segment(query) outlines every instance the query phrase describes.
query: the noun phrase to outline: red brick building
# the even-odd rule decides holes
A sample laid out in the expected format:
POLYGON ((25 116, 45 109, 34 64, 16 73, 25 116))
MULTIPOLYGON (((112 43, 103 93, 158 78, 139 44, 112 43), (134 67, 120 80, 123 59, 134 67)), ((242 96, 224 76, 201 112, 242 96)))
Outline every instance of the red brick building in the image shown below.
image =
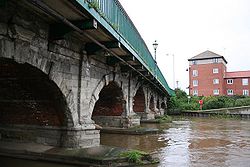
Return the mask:
POLYGON ((227 72, 227 66, 226 68, 227 60, 222 56, 210 51, 206 51, 199 54, 189 59, 188 58, 189 64, 189 94, 195 96, 207 96, 226 95, 230 96, 235 95, 242 95, 249 96, 250 84, 250 71, 245 71, 227 72))

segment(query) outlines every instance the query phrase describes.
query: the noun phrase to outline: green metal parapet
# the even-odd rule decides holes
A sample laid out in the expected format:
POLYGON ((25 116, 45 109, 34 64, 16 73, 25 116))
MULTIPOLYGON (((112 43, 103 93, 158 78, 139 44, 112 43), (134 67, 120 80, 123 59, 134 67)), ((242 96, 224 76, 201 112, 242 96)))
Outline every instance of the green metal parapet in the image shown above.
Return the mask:
POLYGON ((168 85, 158 66, 156 65, 154 60, 144 41, 131 20, 118 0, 74 0, 78 3, 87 11, 104 27, 129 51, 132 55, 136 57, 139 62, 151 73, 164 88, 170 96, 174 95, 174 92, 168 85))

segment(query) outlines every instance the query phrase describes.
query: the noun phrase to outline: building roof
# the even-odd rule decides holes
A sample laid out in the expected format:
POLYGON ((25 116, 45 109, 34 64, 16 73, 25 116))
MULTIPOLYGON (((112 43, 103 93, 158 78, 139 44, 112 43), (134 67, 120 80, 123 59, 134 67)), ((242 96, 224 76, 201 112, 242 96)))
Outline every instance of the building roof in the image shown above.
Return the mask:
POLYGON ((218 58, 222 58, 225 62, 226 64, 227 62, 224 57, 211 51, 207 50, 207 51, 201 53, 189 59, 188 60, 188 61, 199 60, 209 59, 218 58))
POLYGON ((233 72, 226 72, 226 74, 225 78, 250 78, 250 71, 237 71, 233 72))

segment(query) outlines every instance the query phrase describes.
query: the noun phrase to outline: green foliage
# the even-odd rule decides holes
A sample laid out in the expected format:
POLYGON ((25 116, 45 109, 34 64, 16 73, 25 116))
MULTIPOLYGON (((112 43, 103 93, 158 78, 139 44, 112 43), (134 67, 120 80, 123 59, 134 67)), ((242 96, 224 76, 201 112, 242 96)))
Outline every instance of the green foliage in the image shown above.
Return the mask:
POLYGON ((88 7, 91 8, 95 9, 97 11, 101 10, 100 9, 99 5, 97 0, 94 0, 88 3, 88 7))
POLYGON ((199 105, 198 102, 190 102, 192 103, 187 104, 189 103, 182 103, 179 105, 182 110, 198 110, 199 109, 199 105))
POLYGON ((172 122, 172 117, 167 115, 163 115, 165 116, 162 116, 156 119, 158 121, 161 123, 168 123, 172 122))
POLYGON ((203 109, 213 109, 224 108, 235 107, 242 106, 246 106, 250 105, 250 99, 249 97, 241 96, 209 96, 210 97, 205 97, 203 98, 204 102, 203 109))
POLYGON ((129 162, 131 162, 141 164, 142 162, 142 157, 148 155, 148 153, 142 151, 136 150, 132 150, 130 151, 124 152, 120 154, 121 157, 125 157, 128 158, 129 162))
POLYGON ((119 26, 116 24, 111 24, 112 28, 113 28, 117 30, 118 30, 119 26))
POLYGON ((225 108, 243 106, 249 106, 250 104, 250 97, 240 96, 239 95, 233 96, 214 96, 202 97, 192 96, 188 101, 188 97, 186 93, 186 92, 179 89, 176 89, 175 92, 176 96, 171 97, 168 103, 169 111, 169 113, 180 112, 178 111, 189 110, 198 110, 200 109, 199 100, 203 99, 203 109, 212 109, 225 108))
POLYGON ((220 99, 214 96, 208 96, 210 97, 205 97, 203 98, 204 102, 203 109, 212 109, 223 108, 224 105, 223 100, 220 99))
POLYGON ((174 115, 174 112, 178 112, 184 110, 198 110, 199 108, 199 106, 198 101, 203 97, 197 97, 195 96, 190 99, 188 99, 188 97, 185 91, 179 89, 175 89, 175 95, 177 96, 172 96, 169 101, 168 104, 168 106, 170 110, 169 112, 174 111, 173 113, 174 115))
POLYGON ((237 99, 235 102, 235 106, 249 106, 250 104, 250 98, 244 98, 242 99, 237 99))

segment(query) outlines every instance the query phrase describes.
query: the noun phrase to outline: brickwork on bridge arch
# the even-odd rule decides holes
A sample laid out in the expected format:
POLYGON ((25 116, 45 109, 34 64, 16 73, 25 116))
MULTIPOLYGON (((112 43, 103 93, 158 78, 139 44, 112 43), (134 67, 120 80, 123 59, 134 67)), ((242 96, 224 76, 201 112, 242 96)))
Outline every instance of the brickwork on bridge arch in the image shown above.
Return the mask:
POLYGON ((145 95, 142 87, 140 87, 137 91, 133 99, 133 111, 137 113, 138 112, 140 113, 145 112, 146 107, 145 102, 145 95))
POLYGON ((124 111, 124 100, 122 91, 115 82, 111 82, 107 84, 109 85, 104 86, 100 93, 99 94, 99 99, 96 101, 92 116, 121 116, 124 111))
POLYGON ((26 63, 22 64, 16 63, 13 59, 0 58, 0 85, 1 89, 0 98, 0 124, 15 124, 49 126, 66 126, 67 122, 66 113, 68 109, 66 103, 65 99, 60 90, 55 83, 48 78, 48 76, 38 69, 26 63))

